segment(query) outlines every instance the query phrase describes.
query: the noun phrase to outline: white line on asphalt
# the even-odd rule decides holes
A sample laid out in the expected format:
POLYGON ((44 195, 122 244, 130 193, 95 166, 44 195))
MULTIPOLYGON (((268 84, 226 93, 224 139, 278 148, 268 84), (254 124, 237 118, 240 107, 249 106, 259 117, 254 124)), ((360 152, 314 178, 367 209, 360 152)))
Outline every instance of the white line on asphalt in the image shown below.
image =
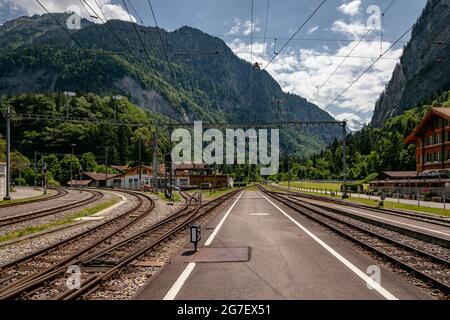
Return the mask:
POLYGON ((209 246, 214 239, 216 235, 220 229, 222 225, 236 204, 243 194, 245 192, 242 192, 232 205, 224 216, 216 227, 213 232, 208 238, 204 245, 205 246, 209 246))
MULTIPOLYGON (((178 278, 164 297, 163 300, 174 300, 195 267, 196 263, 192 262, 187 265, 185 269, 178 278)), ((205 243, 204 246, 209 246, 215 237, 224 222, 236 204, 243 194, 245 192, 242 192, 229 209, 214 230, 205 243)))
POLYGON ((302 225, 299 223, 283 210, 270 200, 258 191, 259 194, 276 208, 301 229, 306 233, 314 240, 324 248, 337 259, 350 269, 353 272, 367 283, 370 283, 371 286, 385 298, 388 300, 398 300, 398 298, 393 295, 387 290, 379 284, 373 281, 374 280, 360 270, 353 264, 341 255, 302 225))
POLYGON ((163 300, 174 300, 188 278, 190 274, 194 268, 196 264, 195 262, 190 262, 192 263, 188 263, 187 267, 185 269, 164 297, 163 300))

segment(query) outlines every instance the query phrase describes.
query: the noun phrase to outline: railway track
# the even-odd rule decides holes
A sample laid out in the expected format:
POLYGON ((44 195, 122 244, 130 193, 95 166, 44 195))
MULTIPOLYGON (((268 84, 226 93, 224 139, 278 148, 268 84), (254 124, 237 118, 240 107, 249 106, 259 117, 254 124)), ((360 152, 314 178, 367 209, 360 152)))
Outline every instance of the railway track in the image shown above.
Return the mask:
POLYGON ((192 194, 192 195, 184 191, 180 191, 180 195, 184 198, 185 202, 190 205, 199 203, 201 200, 202 191, 197 191, 192 194))
POLYGON ((51 208, 45 209, 23 214, 13 215, 5 217, 0 217, 0 227, 14 224, 51 215, 62 211, 74 209, 83 206, 93 203, 101 199, 104 195, 100 192, 91 190, 83 190, 86 192, 91 193, 89 197, 85 199, 67 204, 51 208))
POLYGON ((416 212, 401 210, 397 210, 381 208, 378 208, 362 204, 354 203, 342 200, 325 197, 317 195, 308 194, 300 192, 291 192, 290 190, 286 189, 280 187, 272 186, 272 188, 288 193, 293 196, 298 197, 321 201, 331 203, 348 206, 349 207, 359 208, 392 215, 396 216, 405 217, 416 220, 443 226, 450 227, 450 218, 446 217, 437 216, 428 214, 423 214, 416 212))
POLYGON ((0 208, 17 207, 22 205, 26 205, 28 204, 42 202, 56 199, 64 196, 68 194, 68 191, 64 189, 51 189, 56 191, 56 194, 46 197, 28 200, 26 200, 19 202, 15 202, 3 204, 0 204, 0 208))
POLYGON ((126 236, 126 230, 150 213, 154 207, 154 201, 149 197, 140 193, 130 192, 125 192, 137 198, 137 204, 132 208, 126 212, 81 233, 68 238, 55 244, 31 253, 4 265, 0 267, 0 299, 8 296, 9 292, 15 288, 20 287, 41 276, 49 273, 61 266, 67 264, 81 256, 89 253, 93 250, 99 250, 113 241, 115 237, 122 238, 126 236))
POLYGON ((394 232, 365 223, 344 217, 308 203, 293 199, 275 192, 272 192, 260 187, 261 191, 292 209, 296 212, 323 226, 337 234, 391 262, 412 274, 416 277, 438 289, 448 298, 450 295, 450 268, 449 253, 442 255, 438 255, 423 248, 423 244, 414 238, 408 239, 403 235, 400 236, 394 232))
POLYGON ((100 287, 103 283, 115 275, 132 262, 143 257, 162 243, 188 226, 193 222, 210 212, 239 191, 239 189, 207 203, 192 206, 186 205, 175 213, 161 221, 141 231, 118 242, 100 249, 91 250, 88 254, 71 259, 60 260, 55 267, 49 268, 35 276, 8 287, 0 293, 0 299, 11 299, 15 298, 26 299, 48 299, 65 300, 82 298, 90 294, 100 287), (67 276, 66 272, 69 265, 76 265, 81 273, 81 282, 80 287, 71 289, 66 286, 67 276))

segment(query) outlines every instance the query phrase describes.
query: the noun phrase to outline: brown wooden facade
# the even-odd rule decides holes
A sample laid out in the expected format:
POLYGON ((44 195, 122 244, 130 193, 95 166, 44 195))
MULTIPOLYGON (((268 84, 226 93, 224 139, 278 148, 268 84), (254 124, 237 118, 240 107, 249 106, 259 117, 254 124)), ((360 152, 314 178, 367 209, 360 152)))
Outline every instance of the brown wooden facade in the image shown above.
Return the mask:
POLYGON ((420 123, 408 137, 406 138, 405 143, 414 143, 416 146, 416 168, 418 172, 436 171, 441 170, 450 169, 450 108, 435 107, 430 109, 426 114, 420 123))

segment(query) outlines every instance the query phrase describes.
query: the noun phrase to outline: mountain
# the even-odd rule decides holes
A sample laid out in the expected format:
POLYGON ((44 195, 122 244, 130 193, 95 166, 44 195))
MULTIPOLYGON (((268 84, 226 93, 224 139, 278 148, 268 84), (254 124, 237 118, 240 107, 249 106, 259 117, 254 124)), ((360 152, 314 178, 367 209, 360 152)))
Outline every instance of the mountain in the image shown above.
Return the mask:
POLYGON ((401 114, 406 110, 434 99, 446 90, 450 89, 450 0, 428 0, 427 4, 412 31, 412 37, 404 49, 400 62, 395 68, 392 77, 385 90, 377 101, 371 125, 375 127, 381 127, 389 117, 401 114))
MULTIPOLYGON (((251 64, 237 57, 221 39, 209 35, 197 29, 185 26, 172 32, 118 20, 111 20, 105 24, 95 24, 82 19, 80 29, 68 30, 71 38, 54 22, 51 16, 46 14, 18 18, 4 23, 0 29, 0 95, 15 95, 23 93, 44 93, 72 91, 102 95, 123 95, 143 109, 163 114, 176 121, 190 121, 195 120, 240 122, 286 120, 294 121, 323 120, 334 120, 330 115, 300 96, 283 92, 278 83, 265 71, 252 70, 251 64), (249 87, 251 71, 254 79, 251 98, 249 87)), ((285 130, 281 133, 286 150, 297 150, 297 156, 305 157, 321 149, 339 134, 338 128, 316 128, 301 131, 285 130)), ((54 17, 64 26, 69 17, 68 13, 54 13, 54 17)))

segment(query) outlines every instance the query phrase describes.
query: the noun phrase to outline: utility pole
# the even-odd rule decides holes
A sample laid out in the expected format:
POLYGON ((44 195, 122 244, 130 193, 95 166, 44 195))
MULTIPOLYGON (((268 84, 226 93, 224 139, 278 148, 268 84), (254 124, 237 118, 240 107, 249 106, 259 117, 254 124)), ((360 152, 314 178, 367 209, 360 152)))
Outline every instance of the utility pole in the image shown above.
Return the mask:
POLYGON ((79 176, 80 180, 79 187, 79 192, 82 193, 82 178, 83 174, 82 167, 80 164, 79 171, 79 176))
POLYGON ((105 187, 107 186, 108 172, 108 147, 105 147, 105 187))
POLYGON ((343 141, 342 146, 343 144, 343 185, 342 196, 344 199, 347 198, 346 179, 347 172, 346 155, 346 123, 345 120, 342 124, 343 141))
POLYGON ((11 168, 10 147, 11 142, 10 129, 11 112, 10 105, 7 106, 6 123, 6 133, 7 137, 6 156, 6 192, 5 196, 2 200, 11 200, 10 193, 11 168))
POLYGON ((34 188, 36 191, 37 187, 37 152, 35 149, 34 154, 34 188))
MULTIPOLYGON (((72 161, 70 161, 70 182, 72 182, 73 174, 72 161)), ((74 147, 77 145, 73 143, 71 144, 72 150, 72 159, 73 161, 74 153, 74 147)))
POLYGON ((139 137, 138 146, 139 146, 138 150, 138 156, 139 174, 139 187, 141 190, 142 184, 142 173, 141 156, 141 137, 139 137))
POLYGON ((43 180, 44 186, 44 194, 47 194, 47 168, 45 163, 43 163, 43 167, 44 181, 43 180))
POLYGON ((153 153, 153 175, 154 189, 157 194, 158 190, 158 176, 159 170, 158 157, 158 120, 156 121, 155 132, 154 144, 153 153))

